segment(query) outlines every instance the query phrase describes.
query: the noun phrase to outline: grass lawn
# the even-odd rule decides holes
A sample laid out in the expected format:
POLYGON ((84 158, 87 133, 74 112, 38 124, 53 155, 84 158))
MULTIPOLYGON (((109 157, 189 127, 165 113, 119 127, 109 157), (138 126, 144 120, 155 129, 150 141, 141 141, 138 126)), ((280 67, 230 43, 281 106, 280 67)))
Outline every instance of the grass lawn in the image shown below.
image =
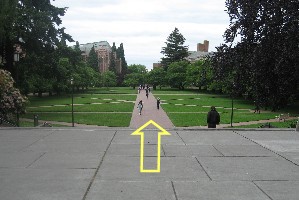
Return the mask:
MULTIPOLYGON (((279 122, 271 122, 270 125, 275 127, 278 128, 294 128, 296 127, 292 127, 290 126, 295 126, 297 122, 297 120, 287 120, 289 121, 281 122, 283 121, 279 122)), ((261 128, 259 127, 263 125, 266 123, 258 123, 260 124, 255 124, 240 126, 234 126, 234 128, 261 128)))
MULTIPOLYGON (((74 115, 74 119, 75 123, 91 125, 105 126, 116 127, 128 127, 130 123, 131 118, 131 114, 109 113, 101 114, 103 113, 97 114, 99 113, 75 113, 74 115)), ((69 113, 40 113, 38 114, 39 120, 51 121, 66 122, 71 123, 72 121, 71 114, 69 113)), ((31 113, 28 113, 23 116, 22 117, 30 119, 31 118, 32 119, 33 117, 31 113)))
MULTIPOLYGON (((74 100, 75 122, 77 123, 104 126, 121 127, 125 127, 129 126, 137 93, 137 88, 134 90, 128 87, 122 88, 94 88, 82 94, 78 93, 74 94, 74 100)), ((164 89, 152 91, 155 97, 160 97, 162 103, 162 107, 176 127, 197 126, 206 126, 206 121, 207 113, 212 105, 216 106, 217 110, 221 116, 221 124, 229 124, 231 115, 232 102, 229 96, 225 95, 209 94, 210 93, 201 94, 196 90, 190 90, 180 91, 176 89, 164 89)), ((46 97, 29 97, 30 103, 27 108, 28 113, 22 117, 33 119, 33 114, 38 114, 40 120, 50 121, 71 122, 71 95, 67 95, 46 97)), ((251 109, 254 109, 252 102, 242 99, 234 99, 234 116, 233 123, 241 122, 262 120, 269 119, 273 119, 278 115, 282 113, 289 113, 293 116, 299 116, 299 102, 284 109, 278 112, 266 112, 264 111, 260 114, 254 114, 251 109)))
MULTIPOLYGON (((137 90, 132 90, 134 89, 126 87, 124 88, 97 88, 89 90, 85 93, 74 93, 74 117, 76 123, 104 126, 121 127, 125 127, 129 126, 130 121, 136 98, 137 90)), ((41 98, 34 96, 29 97, 30 103, 27 107, 27 114, 20 117, 32 119, 34 114, 38 114, 40 120, 51 121, 67 122, 71 123, 71 94, 56 96, 45 96, 41 98)), ((33 123, 29 124, 24 122, 21 126, 33 126, 33 123)))
MULTIPOLYGON (((207 113, 167 113, 167 114, 174 124, 174 125, 178 127, 199 126, 206 126, 207 124, 206 119, 207 121, 207 113)), ((234 113, 233 122, 234 123, 252 121, 270 119, 274 119, 276 115, 275 113, 263 113, 259 114, 249 113, 234 113)), ((220 114, 221 118, 221 124, 230 124, 230 120, 231 114, 229 113, 224 113, 220 114)))
MULTIPOLYGON (((157 99, 159 96, 162 102, 162 107, 176 127, 180 127, 193 126, 203 126, 207 125, 206 121, 208 110, 209 112, 211 105, 216 106, 217 110, 220 114, 221 118, 221 124, 230 124, 231 116, 232 101, 230 97, 226 95, 208 94, 200 94, 194 89, 192 95, 190 90, 183 92, 171 90, 168 91, 166 90, 159 91, 159 90, 152 91, 157 99)), ((249 101, 242 99, 234 99, 234 103, 233 108, 234 108, 233 123, 252 121, 262 120, 273 119, 278 115, 282 113, 289 113, 293 116, 298 116, 299 105, 297 104, 288 107, 278 112, 265 112, 265 111, 260 114, 256 114, 251 111, 254 109, 254 105, 249 101)))

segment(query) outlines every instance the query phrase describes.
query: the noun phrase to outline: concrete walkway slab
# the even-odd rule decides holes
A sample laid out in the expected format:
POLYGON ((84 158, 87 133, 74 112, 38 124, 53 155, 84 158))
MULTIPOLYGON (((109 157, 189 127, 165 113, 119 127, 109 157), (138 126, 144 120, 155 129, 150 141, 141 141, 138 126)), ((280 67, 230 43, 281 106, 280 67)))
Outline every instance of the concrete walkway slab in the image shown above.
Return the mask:
POLYGON ((163 147, 166 156, 183 157, 192 157, 197 156, 201 157, 202 156, 211 157, 215 157, 224 156, 211 145, 163 145, 163 147))
POLYGON ((289 162, 285 162, 284 158, 278 157, 217 157, 199 157, 198 159, 211 178, 212 180, 216 180, 218 181, 222 180, 224 181, 228 180, 235 181, 245 180, 249 181, 258 180, 299 180, 299 168, 293 164, 289 162))
POLYGON ((141 200, 176 200, 175 195, 174 195, 171 182, 167 181, 110 181, 96 180, 87 197, 87 200, 94 200, 105 199, 110 200, 108 199, 115 200, 131 200, 136 199, 141 200))
POLYGON ((30 166, 30 168, 43 169, 96 169, 101 159, 102 159, 103 153, 99 154, 83 153, 67 153, 58 152, 54 153, 46 153, 30 166))
POLYGON ((214 145, 214 146, 223 156, 240 157, 263 157, 278 156, 274 153, 264 148, 259 145, 255 144, 251 145, 214 145))
MULTIPOLYGON (((105 158, 105 159, 97 177, 97 179, 104 180, 114 180, 119 181, 123 180, 134 181, 157 181, 186 180, 190 181, 205 180, 210 180, 195 158, 169 157, 161 157, 161 165, 163 166, 160 173, 140 173, 139 166, 139 157, 110 156, 105 158)), ((145 157, 145 162, 148 165, 144 167, 147 169, 154 169, 157 165, 157 159, 154 157, 145 157), (153 168, 146 168, 151 165, 153 168)))
POLYGON ((37 169, 15 169, 13 168, 5 169, 1 168, 0 171, 0 200, 57 200, 61 199, 66 200, 82 200, 83 195, 90 180, 95 170, 81 170, 77 169, 59 170, 37 169))
POLYGON ((174 186, 179 200, 193 200, 197 199, 214 200, 268 200, 270 199, 251 182, 229 181, 224 181, 218 182, 210 181, 188 182, 184 182, 174 181, 174 186))
POLYGON ((280 200, 298 200, 298 195, 299 181, 255 181, 254 183, 260 188, 262 188, 265 193, 268 194, 271 199, 280 200))
POLYGON ((247 139, 239 135, 232 131, 216 130, 218 131, 183 131, 185 132, 178 131, 178 134, 187 145, 195 144, 204 145, 213 145, 217 144, 221 145, 250 145, 254 144, 254 143, 247 139))
MULTIPOLYGON (((227 130, 214 130, 206 129, 194 130, 168 129, 172 136, 163 136, 161 140, 161 173, 140 173, 140 136, 130 136, 137 129, 101 128, 96 129, 78 128, 0 128, 0 163, 0 200, 54 200, 69 199, 73 200, 110 199, 154 199, 182 200, 186 199, 257 200, 267 200, 296 199, 299 195, 299 153, 296 147, 299 137, 299 133, 291 130, 270 131, 260 130, 243 131, 231 129, 227 130)), ((157 165, 157 130, 145 129, 144 160, 145 169, 154 169, 157 165)))

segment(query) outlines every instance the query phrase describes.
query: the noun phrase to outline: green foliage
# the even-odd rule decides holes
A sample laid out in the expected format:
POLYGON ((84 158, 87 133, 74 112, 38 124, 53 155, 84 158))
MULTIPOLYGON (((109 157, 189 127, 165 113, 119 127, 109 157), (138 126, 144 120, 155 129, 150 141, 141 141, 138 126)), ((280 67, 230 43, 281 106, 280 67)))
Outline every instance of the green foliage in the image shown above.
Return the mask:
POLYGON ((146 79, 148 84, 152 85, 154 90, 155 90, 157 86, 161 86, 160 87, 164 85, 167 85, 166 73, 164 69, 159 67, 157 68, 155 68, 148 73, 147 74, 146 79))
POLYGON ((130 87, 134 88, 139 85, 145 83, 145 78, 147 71, 146 67, 143 65, 138 65, 134 64, 129 66, 128 67, 128 73, 125 77, 124 80, 124 84, 127 86, 132 86, 130 87))
POLYGON ((299 14, 298 9, 299 5, 299 1, 286 1, 282 0, 272 1, 247 1, 243 0, 239 1, 227 0, 226 3, 227 11, 230 17, 230 25, 224 34, 226 43, 217 48, 217 51, 212 59, 216 79, 221 83, 223 91, 231 94, 240 96, 245 94, 251 99, 261 106, 266 107, 271 107, 273 111, 280 109, 288 104, 293 102, 295 98, 295 94, 299 92, 299 70, 298 66, 299 60, 299 37, 298 33, 299 27, 299 14), (235 44, 237 36, 241 40, 235 44))
POLYGON ((87 60, 88 65, 94 69, 95 71, 99 71, 99 63, 97 54, 96 54, 94 46, 93 46, 90 51, 87 60))
POLYGON ((165 41, 166 46, 164 47, 162 47, 162 51, 160 52, 166 57, 163 57, 161 63, 164 68, 164 69, 168 70, 167 69, 171 63, 176 62, 178 62, 184 60, 189 55, 188 50, 188 46, 184 46, 185 39, 183 35, 179 32, 178 28, 175 28, 173 32, 169 35, 166 42, 165 41))
POLYGON ((14 82, 12 78, 10 73, 7 71, 0 69, 0 117, 6 120, 11 120, 11 116, 14 114, 19 113, 24 113, 25 111, 25 105, 27 101, 27 98, 21 94, 19 90, 13 86, 14 82))
POLYGON ((117 80, 117 78, 114 72, 108 71, 105 72, 101 74, 101 78, 102 86, 104 87, 108 87, 106 88, 116 86, 117 80))
POLYGON ((183 90, 186 83, 186 75, 188 63, 187 61, 180 61, 178 62, 174 62, 169 65, 167 72, 167 77, 168 83, 170 86, 178 88, 183 90))

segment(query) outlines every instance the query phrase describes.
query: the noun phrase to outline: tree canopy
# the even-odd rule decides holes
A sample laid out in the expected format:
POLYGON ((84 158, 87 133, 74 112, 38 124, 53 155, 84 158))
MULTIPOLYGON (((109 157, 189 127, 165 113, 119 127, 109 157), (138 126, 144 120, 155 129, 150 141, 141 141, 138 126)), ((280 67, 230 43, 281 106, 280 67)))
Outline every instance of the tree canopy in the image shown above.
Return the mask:
POLYGON ((224 38, 226 43, 218 47, 213 60, 213 64, 217 79, 222 82, 224 87, 229 91, 235 95, 246 95, 260 104, 260 106, 271 107, 274 111, 286 105, 294 99, 297 92, 298 94, 299 74, 298 64, 299 62, 299 37, 298 33, 299 27, 299 2, 295 0, 286 1, 282 0, 272 1, 268 0, 258 1, 250 1, 242 0, 238 1, 232 0, 226 0, 227 11, 230 17, 230 24, 224 34, 224 38))
POLYGON ((184 46, 185 40, 186 40, 183 35, 179 32, 178 28, 175 28, 173 32, 169 35, 166 42, 165 41, 166 46, 164 47, 162 47, 162 51, 160 52, 166 57, 161 58, 161 63, 165 70, 166 69, 167 71, 167 69, 171 63, 176 62, 182 61, 183 60, 189 55, 188 50, 188 46, 184 46))

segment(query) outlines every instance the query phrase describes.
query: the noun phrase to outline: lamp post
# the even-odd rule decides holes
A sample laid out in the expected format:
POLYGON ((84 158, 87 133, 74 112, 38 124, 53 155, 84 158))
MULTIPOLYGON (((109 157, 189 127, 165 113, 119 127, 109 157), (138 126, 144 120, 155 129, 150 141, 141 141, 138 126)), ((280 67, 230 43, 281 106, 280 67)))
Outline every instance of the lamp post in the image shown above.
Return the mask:
POLYGON ((73 96, 74 90, 74 85, 73 78, 71 78, 71 82, 72 92, 72 127, 74 127, 74 114, 73 103, 73 98, 74 100, 73 96))
POLYGON ((232 90, 231 94, 232 102, 231 117, 231 127, 233 127, 232 123, 233 125, 233 121, 234 107, 234 93, 235 83, 233 83, 232 86, 232 90))
MULTIPOLYGON (((16 83, 18 87, 19 85, 19 72, 17 64, 18 61, 19 63, 20 53, 20 46, 18 45, 14 45, 15 50, 14 53, 14 65, 16 69, 16 83)), ((20 109, 18 107, 19 107, 17 104, 17 110, 16 117, 17 117, 16 122, 17 127, 19 127, 19 111, 20 109)))

